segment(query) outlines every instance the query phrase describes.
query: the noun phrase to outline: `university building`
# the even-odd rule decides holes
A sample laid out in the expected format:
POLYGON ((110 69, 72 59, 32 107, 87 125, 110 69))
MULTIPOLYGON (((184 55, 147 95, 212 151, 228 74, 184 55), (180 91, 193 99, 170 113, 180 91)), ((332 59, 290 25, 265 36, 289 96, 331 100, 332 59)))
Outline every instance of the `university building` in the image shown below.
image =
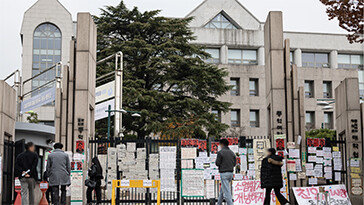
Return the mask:
MULTIPOLYGON (((264 23, 259 20, 251 13, 237 0, 205 0, 186 17, 194 17, 190 26, 197 38, 193 43, 204 46, 211 57, 207 61, 229 71, 229 77, 225 80, 233 86, 232 90, 224 95, 220 100, 232 103, 230 112, 224 113, 214 110, 220 120, 231 126, 226 134, 236 136, 257 136, 268 135, 268 123, 271 118, 267 112, 266 91, 264 40, 264 23)), ((342 80, 348 77, 359 77, 361 97, 364 95, 363 44, 350 44, 344 34, 317 33, 284 31, 284 39, 290 39, 290 62, 298 66, 298 86, 304 86, 306 99, 304 103, 307 130, 322 127, 335 129, 335 113, 334 106, 327 107, 324 111, 322 106, 317 105, 318 99, 335 99, 334 90, 342 80)))
MULTIPOLYGON (((220 99, 232 103, 230 112, 222 113, 217 110, 212 110, 222 122, 231 126, 226 134, 238 136, 259 136, 268 135, 268 128, 269 116, 267 110, 266 93, 264 41, 264 23, 259 20, 251 13, 237 0, 205 0, 185 17, 195 17, 189 25, 197 38, 193 43, 204 46, 211 57, 207 61, 229 71, 229 77, 225 80, 234 87, 220 99)), ((284 39, 290 39, 291 45, 290 61, 298 67, 299 86, 304 86, 305 90, 306 129, 323 128, 335 129, 335 109, 327 107, 324 111, 322 106, 317 105, 318 99, 335 99, 334 90, 345 77, 359 77, 360 93, 364 96, 363 49, 363 44, 350 44, 344 34, 317 33, 284 31, 284 39)), ((73 22, 71 14, 56 0, 39 0, 25 12, 21 29, 22 53, 22 70, 23 80, 31 77, 60 61, 64 64, 68 64, 70 49, 69 41, 76 35, 76 22, 73 22)), ((50 125, 54 125, 54 105, 50 104, 35 110, 41 122, 50 125)), ((25 85, 24 93, 41 85, 54 77, 49 75, 36 78, 29 85, 25 85)))

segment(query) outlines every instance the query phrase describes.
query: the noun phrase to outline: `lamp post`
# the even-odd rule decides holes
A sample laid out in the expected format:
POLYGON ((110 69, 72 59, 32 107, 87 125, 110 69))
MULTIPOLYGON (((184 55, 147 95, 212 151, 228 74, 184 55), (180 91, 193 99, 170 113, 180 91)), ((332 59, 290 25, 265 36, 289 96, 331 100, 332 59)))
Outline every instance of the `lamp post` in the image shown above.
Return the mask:
POLYGON ((111 110, 111 105, 109 105, 108 108, 109 109, 104 111, 107 112, 108 112, 108 122, 107 139, 109 142, 111 134, 110 131, 111 133, 111 113, 118 113, 125 114, 130 113, 132 117, 141 117, 140 112, 134 111, 128 111, 123 109, 119 110, 111 110))

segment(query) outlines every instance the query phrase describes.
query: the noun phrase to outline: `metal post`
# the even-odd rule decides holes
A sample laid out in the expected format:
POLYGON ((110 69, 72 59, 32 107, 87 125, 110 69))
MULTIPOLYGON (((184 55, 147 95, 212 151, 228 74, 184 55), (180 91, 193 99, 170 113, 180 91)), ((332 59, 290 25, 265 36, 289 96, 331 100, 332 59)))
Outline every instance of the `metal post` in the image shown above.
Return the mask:
POLYGON ((110 140, 110 136, 111 122, 111 105, 108 105, 108 111, 107 109, 108 115, 108 124, 107 137, 108 142, 110 140))
MULTIPOLYGON (((115 109, 117 110, 121 110, 122 108, 122 87, 123 81, 122 83, 123 61, 123 56, 122 52, 118 52, 115 56, 115 109)), ((115 113, 114 120, 115 118, 114 134, 116 136, 118 136, 122 127, 122 113, 118 112, 119 113, 115 113)))

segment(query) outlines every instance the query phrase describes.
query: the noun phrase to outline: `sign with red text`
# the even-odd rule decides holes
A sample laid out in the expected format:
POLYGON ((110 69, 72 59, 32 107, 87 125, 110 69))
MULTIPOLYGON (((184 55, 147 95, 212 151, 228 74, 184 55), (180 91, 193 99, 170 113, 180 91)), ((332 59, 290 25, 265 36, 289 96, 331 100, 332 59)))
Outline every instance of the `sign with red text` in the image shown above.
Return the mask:
POLYGON ((328 191, 330 200, 329 204, 332 205, 351 205, 345 185, 340 184, 338 185, 327 185, 323 186, 301 187, 294 187, 292 188, 294 193, 294 195, 299 205, 317 205, 317 193, 319 193, 319 187, 324 187, 326 192, 327 191, 328 191))
MULTIPOLYGON (((233 195, 234 205, 263 205, 265 197, 265 189, 260 188, 260 180, 243 180, 241 181, 233 181, 233 195)), ((274 193, 272 190, 271 197, 271 205, 275 205, 276 203, 276 198, 274 193)))

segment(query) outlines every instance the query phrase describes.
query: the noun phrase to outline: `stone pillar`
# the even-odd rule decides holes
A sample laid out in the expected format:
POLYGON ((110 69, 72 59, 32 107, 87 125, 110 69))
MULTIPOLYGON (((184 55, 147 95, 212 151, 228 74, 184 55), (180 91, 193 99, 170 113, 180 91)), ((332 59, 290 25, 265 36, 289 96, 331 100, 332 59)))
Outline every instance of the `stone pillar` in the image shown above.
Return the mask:
POLYGON ((338 64, 337 59, 338 54, 337 50, 334 50, 330 52, 329 57, 330 68, 332 69, 336 69, 338 68, 338 64))
POLYGON ((223 45, 220 49, 220 63, 223 64, 228 64, 228 47, 225 45, 223 45))
MULTIPOLYGON (((90 159, 90 155, 88 150, 89 138, 93 137, 95 125, 94 120, 95 98, 96 68, 96 49, 97 29, 90 13, 78 13, 77 18, 77 37, 75 49, 76 55, 74 71, 75 80, 74 85, 74 117, 73 126, 74 144, 79 140, 84 141, 85 146, 84 153, 86 157, 83 166, 83 181, 86 179, 88 166, 90 159)), ((85 192, 87 187, 83 186, 83 201, 86 201, 85 192)), ((74 153, 76 150, 74 147, 74 153)))
POLYGON ((301 49, 298 48, 294 50, 294 55, 293 60, 295 65, 296 63, 297 67, 302 67, 302 53, 301 49))
MULTIPOLYGON (((9 142, 9 147, 11 142, 14 142, 15 138, 15 130, 16 108, 17 104, 16 101, 17 97, 15 88, 14 89, 4 81, 0 79, 0 154, 2 162, 0 167, 3 172, 4 163, 12 163, 16 160, 9 162, 7 158, 4 157, 4 151, 5 141, 9 142)), ((3 180, 0 180, 0 188, 5 189, 13 189, 13 187, 3 187, 3 180)), ((2 197, 2 193, 0 193, 0 200, 2 197)))
POLYGON ((282 12, 272 11, 274 12, 269 12, 267 19, 264 26, 265 51, 266 81, 266 90, 267 110, 270 112, 268 116, 270 116, 270 122, 268 134, 272 137, 277 134, 286 134, 286 109, 285 78, 284 63, 283 34, 282 12))
POLYGON ((264 50, 264 46, 260 47, 258 49, 258 65, 264 66, 263 65, 265 64, 264 59, 265 61, 264 50))
POLYGON ((343 162, 343 170, 347 170, 346 177, 343 182, 346 184, 350 199, 352 204, 363 204, 363 164, 362 160, 363 154, 363 142, 362 129, 361 114, 359 98, 359 89, 358 78, 345 78, 335 90, 336 101, 335 105, 336 115, 336 123, 338 139, 346 142, 345 150, 341 150, 343 155, 342 158, 348 160, 343 162))

